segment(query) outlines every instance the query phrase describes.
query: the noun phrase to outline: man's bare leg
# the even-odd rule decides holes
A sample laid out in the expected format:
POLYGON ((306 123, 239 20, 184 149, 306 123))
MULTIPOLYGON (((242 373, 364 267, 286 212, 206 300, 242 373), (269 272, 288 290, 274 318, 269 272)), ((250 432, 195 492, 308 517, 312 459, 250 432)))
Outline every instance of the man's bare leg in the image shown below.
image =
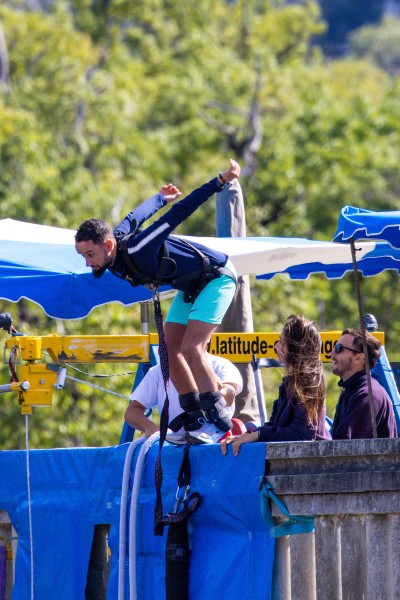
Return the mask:
POLYGON ((181 351, 190 369, 199 391, 202 392, 214 391, 218 390, 217 378, 207 358, 206 352, 207 346, 212 334, 216 329, 216 325, 196 320, 189 320, 181 345, 181 351))
POLYGON ((207 359, 206 350, 207 346, 212 334, 216 330, 217 325, 195 320, 189 320, 181 347, 182 352, 191 370, 200 392, 199 396, 201 409, 206 413, 207 420, 213 423, 219 430, 228 431, 232 426, 232 422, 228 417, 222 416, 221 410, 226 406, 226 402, 218 389, 218 382, 213 370, 207 359))
POLYGON ((188 326, 171 322, 166 322, 164 329, 166 342, 168 351, 170 377, 178 392, 179 396, 179 403, 184 413, 180 415, 169 424, 172 430, 176 431, 183 426, 186 431, 193 431, 199 429, 206 420, 206 416, 200 405, 200 400, 199 391, 197 385, 190 368, 182 351, 183 341, 188 326))
POLYGON ((207 359, 206 348, 212 334, 216 329, 215 325, 191 319, 186 326, 172 323, 166 323, 165 335, 169 354, 170 376, 179 394, 179 400, 182 408, 188 415, 185 427, 188 431, 198 429, 197 420, 203 416, 220 428, 225 431, 229 430, 232 425, 230 419, 219 417, 220 411, 226 403, 218 389, 217 379, 212 368, 207 359))
POLYGON ((189 366, 185 358, 182 353, 182 345, 186 330, 186 325, 170 322, 166 322, 164 325, 165 339, 168 351, 169 371, 170 378, 179 394, 185 394, 198 389, 197 385, 189 366))
POLYGON ((217 380, 213 370, 207 359, 206 349, 211 336, 216 329, 215 325, 200 321, 190 320, 187 326, 169 322, 165 323, 165 336, 168 352, 170 377, 179 394, 184 394, 197 389, 201 392, 218 390, 217 380))

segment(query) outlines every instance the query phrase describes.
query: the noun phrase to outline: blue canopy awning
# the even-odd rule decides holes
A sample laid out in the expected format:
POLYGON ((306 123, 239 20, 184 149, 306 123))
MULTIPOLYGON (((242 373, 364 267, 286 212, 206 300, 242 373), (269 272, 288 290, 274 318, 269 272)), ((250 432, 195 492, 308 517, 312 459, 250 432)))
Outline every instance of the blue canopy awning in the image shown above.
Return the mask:
MULTIPOLYGON (((358 243, 356 248, 357 270, 365 277, 373 276, 388 270, 397 270, 400 274, 400 250, 393 248, 390 244, 381 242, 370 244, 362 243, 362 245, 358 243)), ((293 280, 305 280, 312 274, 320 273, 324 275, 329 279, 341 279, 345 274, 354 270, 349 249, 349 256, 348 261, 338 261, 327 264, 319 262, 300 263, 288 268, 283 271, 278 271, 261 275, 256 278, 261 279, 270 279, 276 275, 282 273, 286 274, 293 280)), ((343 244, 344 247, 350 247, 343 244)))
MULTIPOLYGON (((0 298, 13 302, 25 298, 38 304, 49 317, 64 319, 84 318, 94 307, 113 302, 118 302, 127 305, 151 299, 151 292, 143 286, 134 287, 106 272, 102 278, 94 279, 81 256, 76 253, 74 245, 74 231, 70 230, 5 219, 0 221, 0 298)), ((306 279, 311 273, 322 273, 328 278, 339 278, 352 269, 351 252, 349 246, 344 244, 295 238, 251 237, 227 238, 205 237, 188 238, 222 251, 229 255, 239 275, 252 274, 261 279, 269 279, 280 273, 286 273, 293 279, 306 279)), ((388 244, 367 242, 357 244, 357 257, 359 269, 368 277, 386 269, 400 269, 400 251, 395 250, 388 244)))
POLYGON ((354 240, 367 239, 375 239, 384 240, 389 243, 392 247, 400 249, 400 211, 387 211, 377 212, 350 206, 344 206, 341 211, 336 232, 333 238, 333 242, 348 242, 352 237, 354 240))

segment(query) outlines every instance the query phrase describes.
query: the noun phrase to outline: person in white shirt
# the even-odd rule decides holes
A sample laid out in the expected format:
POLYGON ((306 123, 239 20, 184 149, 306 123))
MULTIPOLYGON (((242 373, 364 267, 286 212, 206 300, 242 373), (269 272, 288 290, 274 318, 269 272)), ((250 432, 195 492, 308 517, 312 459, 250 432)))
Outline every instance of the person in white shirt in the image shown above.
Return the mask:
MULTIPOLYGON (((142 431, 147 438, 160 429, 159 425, 146 417, 145 412, 157 406, 160 415, 163 408, 166 395, 160 364, 151 368, 137 387, 130 396, 131 401, 125 412, 125 421, 134 428, 142 431)), ((223 398, 218 402, 225 403, 220 409, 224 416, 231 418, 235 410, 235 396, 242 391, 243 385, 241 374, 235 365, 225 358, 206 353, 207 358, 218 380, 218 387, 223 398)), ((212 443, 216 442, 225 435, 226 431, 221 431, 212 423, 205 422, 200 429, 188 432, 182 427, 173 433, 168 433, 166 438, 169 442, 177 444, 192 443, 212 443)), ((178 393, 170 379, 168 386, 169 410, 169 423, 183 413, 179 403, 178 393)))

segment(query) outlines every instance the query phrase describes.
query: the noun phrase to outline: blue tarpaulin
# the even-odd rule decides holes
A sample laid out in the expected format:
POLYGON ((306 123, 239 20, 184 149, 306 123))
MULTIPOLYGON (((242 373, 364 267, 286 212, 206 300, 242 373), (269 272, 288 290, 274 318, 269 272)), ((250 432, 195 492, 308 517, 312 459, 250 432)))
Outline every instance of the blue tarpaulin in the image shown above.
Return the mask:
MULTIPOLYGON (((125 458, 129 443, 117 447, 34 450, 30 452, 34 571, 34 597, 38 599, 83 600, 94 524, 110 524, 111 567, 107 599, 116 600, 118 593, 119 516, 122 477, 125 458)), ((245 445, 237 458, 230 453, 223 458, 219 445, 190 447, 191 489, 201 494, 201 504, 189 521, 191 547, 190 586, 190 600, 204 600, 223 596, 245 600, 264 600, 270 597, 274 543, 261 516, 259 486, 265 463, 265 443, 245 445)), ((162 537, 153 536, 155 496, 154 469, 159 444, 150 448, 142 480, 138 509, 137 578, 138 600, 158 600, 165 597, 165 565, 164 557, 167 529, 162 537)), ((13 600, 30 600, 30 552, 25 451, 2 451, 0 455, 0 509, 7 510, 19 537, 13 600)), ((184 448, 166 444, 163 449, 163 495, 164 513, 174 509, 178 473, 184 448)), ((129 599, 127 584, 124 598, 129 599)))

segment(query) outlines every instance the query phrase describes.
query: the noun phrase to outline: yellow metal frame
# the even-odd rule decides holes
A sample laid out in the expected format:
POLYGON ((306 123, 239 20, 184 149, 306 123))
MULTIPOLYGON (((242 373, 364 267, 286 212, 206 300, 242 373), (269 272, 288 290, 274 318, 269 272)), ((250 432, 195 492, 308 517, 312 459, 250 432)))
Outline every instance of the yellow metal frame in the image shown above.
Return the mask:
MULTIPOLYGON (((48 368, 48 364, 43 362, 43 354, 47 353, 54 364, 74 363, 150 363, 150 346, 158 344, 158 334, 146 334, 126 336, 91 335, 69 336, 60 336, 55 334, 46 336, 16 336, 6 340, 4 350, 4 362, 6 363, 7 350, 14 350, 19 362, 27 363, 19 366, 19 380, 29 382, 29 389, 21 390, 19 384, 15 385, 23 413, 30 413, 32 406, 51 406, 53 393, 57 388, 57 372, 48 368)), ((254 358, 277 358, 274 346, 279 337, 279 332, 266 333, 258 332, 254 333, 217 333, 212 336, 209 353, 220 355, 236 363, 249 363, 254 358)), ((330 361, 330 353, 341 335, 341 331, 322 332, 321 358, 325 363, 330 361)), ((385 340, 384 332, 373 332, 383 345, 385 340)))
POLYGON ((158 337, 155 333, 151 335, 115 336, 104 335, 94 336, 89 335, 69 336, 60 336, 55 334, 47 336, 17 336, 7 340, 4 345, 6 350, 16 346, 22 361, 32 361, 41 360, 43 352, 47 352, 53 362, 58 363, 101 363, 150 362, 150 343, 158 343, 158 337))

